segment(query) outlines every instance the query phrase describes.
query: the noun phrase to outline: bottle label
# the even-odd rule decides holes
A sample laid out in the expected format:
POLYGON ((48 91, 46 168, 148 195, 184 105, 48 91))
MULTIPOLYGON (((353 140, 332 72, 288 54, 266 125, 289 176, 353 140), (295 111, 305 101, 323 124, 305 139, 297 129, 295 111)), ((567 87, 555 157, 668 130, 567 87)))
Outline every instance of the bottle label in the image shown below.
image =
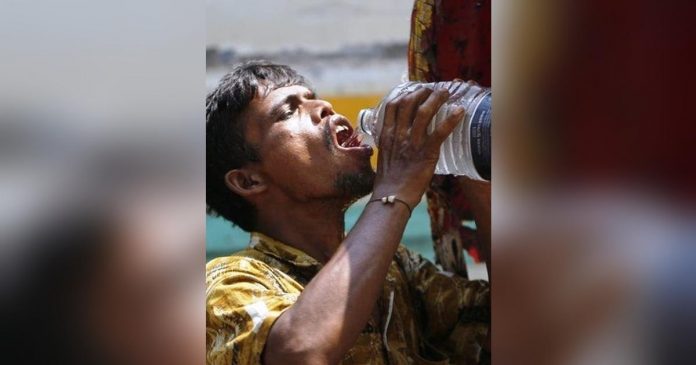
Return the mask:
POLYGON ((478 174, 485 180, 490 180, 491 176, 491 94, 489 91, 480 101, 474 109, 471 120, 470 130, 471 153, 474 166, 478 174))

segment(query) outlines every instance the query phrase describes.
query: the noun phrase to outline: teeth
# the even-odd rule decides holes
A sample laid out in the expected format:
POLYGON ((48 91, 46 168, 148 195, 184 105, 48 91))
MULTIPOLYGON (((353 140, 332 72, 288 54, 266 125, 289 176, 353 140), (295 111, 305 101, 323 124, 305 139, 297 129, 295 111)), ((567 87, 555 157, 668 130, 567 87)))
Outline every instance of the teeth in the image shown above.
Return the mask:
POLYGON ((336 130, 336 133, 342 132, 342 131, 350 129, 348 127, 341 125, 339 125, 336 130))

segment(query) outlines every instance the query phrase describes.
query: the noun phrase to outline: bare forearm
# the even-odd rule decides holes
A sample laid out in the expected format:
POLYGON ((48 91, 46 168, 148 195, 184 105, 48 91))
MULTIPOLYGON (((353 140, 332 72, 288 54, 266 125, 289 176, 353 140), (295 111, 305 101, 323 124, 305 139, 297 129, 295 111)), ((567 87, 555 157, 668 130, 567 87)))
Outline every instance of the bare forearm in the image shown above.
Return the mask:
POLYGON ((409 214, 406 208, 398 204, 387 206, 377 203, 368 205, 356 224, 332 258, 305 288, 295 304, 279 318, 271 331, 265 353, 266 364, 283 363, 293 363, 293 359, 300 363, 307 363, 313 361, 324 363, 334 363, 340 360, 353 344, 366 324, 378 298, 390 263, 402 236, 409 214))

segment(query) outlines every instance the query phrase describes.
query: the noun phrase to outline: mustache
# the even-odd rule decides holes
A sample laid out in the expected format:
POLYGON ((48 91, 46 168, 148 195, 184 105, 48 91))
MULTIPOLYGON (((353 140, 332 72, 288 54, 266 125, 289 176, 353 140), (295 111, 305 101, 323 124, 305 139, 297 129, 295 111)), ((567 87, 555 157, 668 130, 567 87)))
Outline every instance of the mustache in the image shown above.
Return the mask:
POLYGON ((331 125, 329 121, 330 120, 327 120, 324 125, 324 141, 326 146, 329 151, 333 151, 334 147, 333 138, 331 129, 331 125))

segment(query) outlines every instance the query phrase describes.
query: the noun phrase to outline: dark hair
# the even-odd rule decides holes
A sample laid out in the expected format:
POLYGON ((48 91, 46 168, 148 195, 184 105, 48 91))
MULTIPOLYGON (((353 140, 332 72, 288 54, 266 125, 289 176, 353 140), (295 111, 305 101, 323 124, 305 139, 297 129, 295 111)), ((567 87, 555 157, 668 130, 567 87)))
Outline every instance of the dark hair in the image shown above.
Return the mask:
POLYGON ((251 162, 260 162, 259 150, 244 139, 246 126, 240 115, 257 94, 259 86, 266 87, 266 93, 281 87, 297 85, 309 86, 304 78, 288 66, 274 64, 264 61, 251 61, 236 66, 220 80, 218 86, 206 96, 206 195, 207 213, 227 219, 247 232, 256 228, 256 209, 252 204, 228 188, 223 179, 228 171, 240 168, 251 162))

